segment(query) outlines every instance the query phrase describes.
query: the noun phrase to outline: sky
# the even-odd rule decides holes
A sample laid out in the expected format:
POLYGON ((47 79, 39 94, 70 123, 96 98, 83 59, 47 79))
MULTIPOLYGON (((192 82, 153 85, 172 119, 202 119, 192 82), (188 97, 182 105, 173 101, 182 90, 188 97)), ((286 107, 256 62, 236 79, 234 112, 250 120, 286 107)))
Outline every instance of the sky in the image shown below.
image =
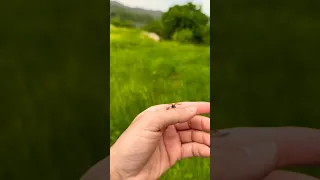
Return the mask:
POLYGON ((202 5, 202 9, 203 13, 209 16, 210 16, 210 0, 113 0, 123 4, 130 7, 137 7, 150 10, 154 10, 167 11, 171 6, 179 4, 180 5, 185 4, 188 2, 192 2, 195 4, 197 4, 202 5))

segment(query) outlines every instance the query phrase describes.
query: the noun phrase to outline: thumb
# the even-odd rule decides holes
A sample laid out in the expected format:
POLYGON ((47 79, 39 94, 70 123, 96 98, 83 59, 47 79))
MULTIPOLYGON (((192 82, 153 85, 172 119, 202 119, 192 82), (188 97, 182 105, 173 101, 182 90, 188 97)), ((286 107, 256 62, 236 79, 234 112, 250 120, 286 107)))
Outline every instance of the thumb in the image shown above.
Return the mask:
POLYGON ((186 122, 192 118, 196 115, 197 115, 197 108, 195 107, 188 107, 186 108, 178 108, 167 110, 158 111, 153 113, 153 116, 149 122, 150 123, 153 125, 149 126, 150 127, 152 131, 160 131, 171 125, 178 123, 186 122))
POLYGON ((275 166, 276 160, 276 147, 274 143, 269 142, 261 143, 243 147, 230 147, 222 148, 212 147, 213 158, 211 158, 211 165, 213 172, 210 179, 232 180, 236 179, 241 180, 258 180, 262 179, 268 175, 272 171, 275 166))

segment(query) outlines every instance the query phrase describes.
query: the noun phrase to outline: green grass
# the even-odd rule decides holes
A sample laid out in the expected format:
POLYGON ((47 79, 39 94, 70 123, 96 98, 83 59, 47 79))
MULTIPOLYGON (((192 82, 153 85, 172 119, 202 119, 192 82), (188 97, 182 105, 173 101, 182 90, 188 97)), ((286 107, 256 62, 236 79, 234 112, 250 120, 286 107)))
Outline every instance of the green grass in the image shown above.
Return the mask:
MULTIPOLYGON (((111 73, 110 77, 111 109, 110 122, 111 146, 119 136, 128 126, 138 113, 153 105, 167 103, 185 101, 210 101, 210 50, 209 46, 200 46, 181 44, 173 42, 155 42, 142 36, 140 31, 120 28, 110 28, 110 55, 111 73)), ((187 159, 179 162, 162 177, 162 179, 210 179, 210 164, 209 159, 187 159)))

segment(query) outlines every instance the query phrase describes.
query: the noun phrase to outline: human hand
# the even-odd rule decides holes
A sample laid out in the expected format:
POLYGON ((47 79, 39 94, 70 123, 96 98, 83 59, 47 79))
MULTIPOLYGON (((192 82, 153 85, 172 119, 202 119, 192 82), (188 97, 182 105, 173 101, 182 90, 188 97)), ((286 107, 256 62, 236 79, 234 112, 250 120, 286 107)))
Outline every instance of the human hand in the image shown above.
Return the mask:
POLYGON ((120 179, 148 179, 152 180, 157 179, 178 161, 185 158, 196 157, 210 157, 210 119, 198 114, 206 114, 210 113, 210 103, 206 102, 182 102, 181 105, 177 105, 175 109, 165 110, 169 105, 165 104, 154 106, 149 108, 138 115, 118 139, 110 149, 110 172, 111 180, 120 179))
POLYGON ((287 171, 280 171, 279 169, 291 166, 302 165, 311 165, 320 166, 320 130, 307 128, 289 127, 280 127, 278 128, 238 128, 221 130, 221 132, 229 132, 229 135, 224 137, 211 137, 212 141, 211 146, 213 153, 211 159, 211 168, 213 171, 213 175, 211 172, 211 179, 228 180, 316 180, 317 178, 311 177, 303 174, 287 171))

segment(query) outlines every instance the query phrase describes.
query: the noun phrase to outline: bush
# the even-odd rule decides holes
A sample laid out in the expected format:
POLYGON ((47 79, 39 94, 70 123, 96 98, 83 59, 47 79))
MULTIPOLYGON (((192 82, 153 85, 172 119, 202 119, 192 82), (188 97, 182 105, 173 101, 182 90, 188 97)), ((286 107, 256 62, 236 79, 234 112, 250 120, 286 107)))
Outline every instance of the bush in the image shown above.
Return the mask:
POLYGON ((204 36, 202 38, 202 42, 206 45, 210 45, 210 29, 209 25, 206 29, 204 36))
MULTIPOLYGON (((192 31, 193 36, 192 41, 192 42, 197 43, 203 43, 203 38, 206 34, 209 18, 208 16, 201 12, 201 7, 199 7, 192 3, 188 3, 184 5, 181 5, 183 6, 177 5, 172 7, 166 12, 162 15, 161 22, 163 26, 163 28, 162 35, 164 39, 171 39, 175 36, 179 36, 181 35, 176 35, 174 34, 178 32, 176 31, 180 31, 183 29, 190 29, 187 31, 192 31)), ((184 32, 182 33, 190 34, 190 32, 184 32)))
POLYGON ((203 43, 206 45, 210 45, 210 34, 206 35, 203 39, 203 43))
POLYGON ((152 21, 151 23, 147 24, 143 27, 143 30, 150 32, 153 32, 159 35, 160 36, 162 36, 162 26, 160 21, 152 21))
POLYGON ((113 18, 111 19, 110 20, 110 24, 114 25, 118 27, 123 27, 130 28, 134 27, 134 24, 130 21, 121 21, 121 20, 117 18, 113 18))
POLYGON ((172 38, 174 39, 172 40, 182 43, 189 43, 193 42, 193 32, 189 29, 182 29, 184 30, 176 31, 174 34, 172 38))

